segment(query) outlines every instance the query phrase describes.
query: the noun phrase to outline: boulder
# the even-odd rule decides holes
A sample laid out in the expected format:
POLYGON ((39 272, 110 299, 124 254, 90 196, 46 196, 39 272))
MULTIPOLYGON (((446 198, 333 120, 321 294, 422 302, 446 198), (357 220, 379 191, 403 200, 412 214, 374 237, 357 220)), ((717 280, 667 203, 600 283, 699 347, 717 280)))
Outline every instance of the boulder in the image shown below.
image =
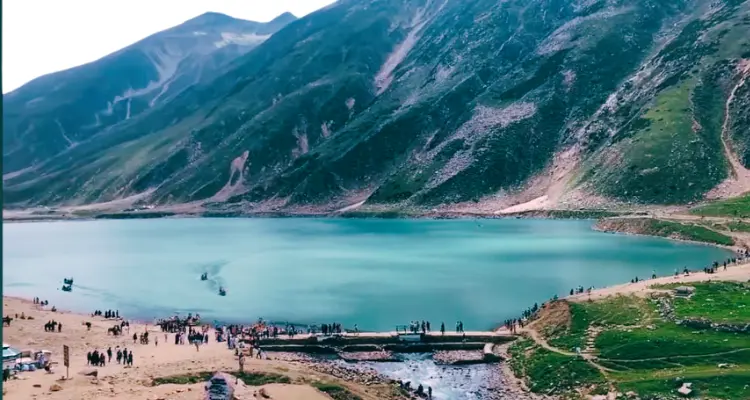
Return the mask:
POLYGON ((94 369, 88 369, 80 372, 79 373, 80 375, 87 376, 91 376, 95 378, 98 378, 98 370, 94 369))
POLYGON ((692 384, 690 383, 683 383, 683 385, 676 391, 682 395, 686 397, 690 395, 692 393, 692 389, 691 388, 692 384))
POLYGON ((63 388, 61 385, 57 384, 52 384, 49 389, 49 391, 54 392, 56 392, 62 390, 63 388))

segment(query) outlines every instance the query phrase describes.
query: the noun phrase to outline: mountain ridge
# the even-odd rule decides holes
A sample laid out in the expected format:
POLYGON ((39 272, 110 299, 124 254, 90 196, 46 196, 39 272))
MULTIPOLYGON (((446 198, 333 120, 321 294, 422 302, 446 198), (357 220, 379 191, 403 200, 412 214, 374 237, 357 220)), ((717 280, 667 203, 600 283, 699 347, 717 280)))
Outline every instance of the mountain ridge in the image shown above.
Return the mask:
POLYGON ((226 63, 244 54, 289 22, 290 15, 283 14, 278 18, 268 23, 241 20, 217 13, 208 13, 171 28, 155 33, 124 48, 87 64, 42 76, 3 96, 4 114, 4 173, 18 171, 57 153, 102 130, 179 93, 196 82, 207 80, 220 73, 226 63), (37 145, 50 144, 48 136, 57 135, 57 145, 50 146, 51 151, 38 154, 26 150, 32 147, 18 142, 18 136, 36 135, 37 145), (8 154, 7 149, 18 150, 18 155, 8 154))
POLYGON ((745 63, 750 59, 748 1, 682 0, 665 5, 653 0, 495 1, 340 1, 286 26, 256 48, 232 60, 229 67, 209 83, 193 87, 149 114, 112 129, 105 141, 91 141, 85 149, 68 150, 30 170, 4 179, 6 202, 18 206, 95 204, 136 196, 144 203, 160 207, 196 206, 202 209, 245 213, 292 210, 334 211, 358 204, 373 209, 432 209, 503 214, 529 209, 681 204, 702 201, 723 182, 736 188, 723 147, 745 149, 743 112, 748 106, 745 63))

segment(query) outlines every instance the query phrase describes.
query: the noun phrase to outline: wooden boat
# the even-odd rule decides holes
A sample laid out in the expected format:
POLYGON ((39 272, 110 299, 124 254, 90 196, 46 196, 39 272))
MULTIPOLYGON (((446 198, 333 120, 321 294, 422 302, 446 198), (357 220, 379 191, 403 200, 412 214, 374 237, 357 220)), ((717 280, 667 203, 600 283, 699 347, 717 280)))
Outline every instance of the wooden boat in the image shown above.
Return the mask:
POLYGON ((67 285, 72 285, 73 283, 73 278, 67 279, 66 277, 64 280, 64 284, 67 285))
POLYGON ((208 274, 207 273, 203 273, 201 276, 201 280, 204 281, 206 281, 208 277, 208 274))
POLYGON ((222 296, 226 296, 226 291, 222 286, 219 290, 219 295, 222 296))
POLYGON ((63 291, 67 292, 71 292, 72 290, 72 286, 68 285, 63 285, 62 288, 63 291))

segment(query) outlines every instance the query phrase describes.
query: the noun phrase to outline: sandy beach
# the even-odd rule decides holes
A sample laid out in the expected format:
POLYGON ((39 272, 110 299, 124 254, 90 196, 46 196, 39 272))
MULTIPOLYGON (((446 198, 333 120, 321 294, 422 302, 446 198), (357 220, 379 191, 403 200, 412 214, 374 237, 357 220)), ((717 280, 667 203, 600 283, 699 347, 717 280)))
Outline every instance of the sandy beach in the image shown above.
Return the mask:
MULTIPOLYGON (((49 374, 42 370, 19 373, 20 379, 10 379, 4 386, 4 399, 91 399, 114 398, 125 400, 162 399, 204 399, 204 384, 151 386, 153 378, 203 371, 221 371, 230 372, 238 369, 238 362, 232 351, 228 350, 225 343, 218 343, 212 338, 197 351, 192 345, 174 345, 174 334, 169 334, 169 340, 164 341, 164 335, 158 326, 131 323, 129 331, 120 336, 107 335, 107 330, 117 321, 60 311, 54 312, 23 299, 3 297, 3 315, 13 317, 10 327, 3 328, 3 342, 21 350, 48 350, 52 352, 53 373, 49 374), (106 351, 109 346, 115 351, 116 345, 133 352, 133 367, 125 367, 116 363, 114 359, 104 367, 94 368, 87 366, 86 353, 93 350, 106 351), (158 345, 133 344, 132 334, 150 331, 150 336, 159 338, 158 345), (62 380, 66 373, 63 363, 63 345, 70 346, 70 379, 62 380), (43 326, 52 319, 62 324, 62 332, 45 332, 43 326), (98 380, 82 373, 98 369, 98 380), (92 322, 91 331, 87 330, 85 322, 92 322), (15 318, 16 314, 26 316, 34 319, 15 318), (53 385, 59 385, 60 390, 50 390, 53 385)), ((347 382, 313 369, 306 363, 268 359, 251 359, 247 356, 244 371, 277 373, 288 376, 294 384, 271 384, 260 387, 240 387, 235 394, 238 399, 256 399, 255 395, 261 388, 273 399, 285 400, 304 399, 331 399, 326 395, 306 383, 318 381, 333 383, 343 386, 364 399, 388 399, 392 388, 382 385, 365 386, 347 382)))

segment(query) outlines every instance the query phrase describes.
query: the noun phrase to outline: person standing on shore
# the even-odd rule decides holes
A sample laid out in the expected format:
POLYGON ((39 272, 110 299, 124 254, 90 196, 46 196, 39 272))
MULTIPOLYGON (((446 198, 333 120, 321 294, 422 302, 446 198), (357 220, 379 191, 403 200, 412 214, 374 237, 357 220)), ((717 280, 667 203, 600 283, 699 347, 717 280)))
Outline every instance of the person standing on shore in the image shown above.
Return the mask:
POLYGON ((110 346, 107 350, 107 354, 108 358, 107 362, 110 363, 111 363, 111 359, 113 354, 112 349, 110 346))
POLYGON ((445 326, 444 322, 441 322, 441 328, 440 326, 441 336, 444 336, 445 332, 445 326))

